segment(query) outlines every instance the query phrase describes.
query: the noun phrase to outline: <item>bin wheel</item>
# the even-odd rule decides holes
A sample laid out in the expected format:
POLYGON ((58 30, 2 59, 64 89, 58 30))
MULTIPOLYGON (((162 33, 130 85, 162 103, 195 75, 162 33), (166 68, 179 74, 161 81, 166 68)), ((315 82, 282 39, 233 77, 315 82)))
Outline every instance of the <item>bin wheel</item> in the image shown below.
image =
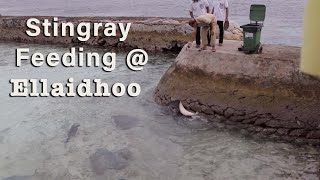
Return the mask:
POLYGON ((259 53, 262 53, 263 51, 263 47, 261 46, 259 50, 259 53))
POLYGON ((238 51, 244 51, 244 46, 242 44, 238 49, 238 51))
POLYGON ((259 43, 256 47, 256 48, 255 52, 258 53, 262 53, 263 48, 262 47, 261 43, 259 43))

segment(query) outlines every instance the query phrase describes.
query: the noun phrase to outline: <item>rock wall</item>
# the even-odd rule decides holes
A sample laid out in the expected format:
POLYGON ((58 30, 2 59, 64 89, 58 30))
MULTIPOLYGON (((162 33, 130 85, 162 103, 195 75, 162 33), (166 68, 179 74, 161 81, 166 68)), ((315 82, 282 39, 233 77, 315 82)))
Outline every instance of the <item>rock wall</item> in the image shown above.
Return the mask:
MULTIPOLYGON (((59 17, 59 22, 72 22, 75 24, 82 22, 115 22, 113 23, 122 22, 131 22, 132 24, 127 40, 124 42, 120 42, 118 37, 113 38, 100 36, 91 38, 86 42, 80 44, 88 45, 88 46, 109 47, 107 46, 116 47, 143 48, 144 49, 154 51, 174 51, 179 52, 184 45, 190 40, 190 35, 192 28, 187 24, 188 18, 170 18, 126 17, 59 17)), ((28 37, 25 32, 27 29, 26 22, 30 17, 16 17, 0 16, 0 40, 14 41, 28 43, 59 44, 68 44, 66 45, 74 44, 76 45, 81 43, 77 39, 77 37, 47 37, 43 36, 33 37, 28 37)), ((229 29, 225 34, 225 39, 242 40, 242 31, 238 25, 232 22, 229 29)), ((54 17, 34 17, 40 20, 47 19, 52 20, 54 17)))
POLYGON ((217 47, 217 52, 213 53, 210 49, 205 51, 200 52, 193 47, 184 47, 174 63, 162 78, 157 87, 155 93, 155 98, 156 102, 162 105, 166 105, 172 101, 181 100, 188 109, 210 116, 214 121, 220 116, 219 120, 228 124, 236 124, 241 128, 249 131, 266 135, 277 135, 292 140, 297 140, 301 142, 305 139, 316 144, 320 144, 320 79, 299 73, 300 48, 296 47, 273 45, 264 45, 264 53, 260 54, 246 55, 236 49, 240 46, 240 42, 232 41, 227 41, 223 47, 217 47))

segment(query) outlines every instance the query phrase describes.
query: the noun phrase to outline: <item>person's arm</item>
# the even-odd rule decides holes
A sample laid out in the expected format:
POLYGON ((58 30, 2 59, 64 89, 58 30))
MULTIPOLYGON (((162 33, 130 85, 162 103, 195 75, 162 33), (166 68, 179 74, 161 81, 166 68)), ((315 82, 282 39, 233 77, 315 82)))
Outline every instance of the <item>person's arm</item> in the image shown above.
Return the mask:
POLYGON ((228 20, 229 12, 229 8, 226 8, 226 17, 225 21, 230 21, 228 20))
POLYGON ((208 2, 209 1, 205 1, 205 6, 208 14, 209 12, 210 14, 210 6, 208 2))
POLYGON ((229 5, 228 0, 225 0, 226 13, 226 17, 225 21, 229 21, 228 16, 229 18, 229 5))
POLYGON ((193 20, 194 18, 193 12, 190 12, 190 15, 193 20))
POLYGON ((193 20, 194 19, 193 8, 192 2, 189 7, 189 10, 190 16, 193 20))

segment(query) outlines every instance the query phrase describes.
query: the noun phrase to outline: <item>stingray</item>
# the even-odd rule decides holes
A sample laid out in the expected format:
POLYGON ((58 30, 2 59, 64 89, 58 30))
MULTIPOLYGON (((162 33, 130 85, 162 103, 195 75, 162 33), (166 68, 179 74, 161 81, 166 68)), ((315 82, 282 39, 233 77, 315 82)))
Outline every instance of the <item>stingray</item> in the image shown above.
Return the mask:
POLYGON ((123 115, 116 115, 118 116, 113 116, 112 118, 115 125, 117 129, 124 130, 128 130, 132 128, 137 126, 139 122, 139 119, 136 118, 131 116, 123 115))

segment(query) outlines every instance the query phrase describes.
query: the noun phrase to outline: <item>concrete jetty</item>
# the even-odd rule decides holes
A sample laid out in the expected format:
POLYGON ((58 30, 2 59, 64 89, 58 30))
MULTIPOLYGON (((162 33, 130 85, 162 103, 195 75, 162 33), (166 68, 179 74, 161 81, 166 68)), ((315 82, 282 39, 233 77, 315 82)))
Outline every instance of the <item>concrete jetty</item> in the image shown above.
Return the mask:
POLYGON ((242 128, 254 132, 258 132, 267 135, 277 135, 285 137, 292 140, 303 139, 307 139, 312 143, 320 144, 320 78, 312 77, 299 72, 300 48, 296 47, 276 45, 264 45, 264 50, 262 54, 257 54, 247 55, 237 50, 241 45, 241 41, 226 41, 223 47, 217 47, 217 52, 212 52, 210 47, 204 51, 200 51, 193 46, 189 48, 185 46, 180 53, 174 63, 162 78, 157 87, 155 93, 155 99, 157 103, 165 105, 175 100, 181 100, 186 107, 194 111, 202 113, 213 117, 214 120, 216 116, 222 117, 222 122, 237 124, 242 128))

